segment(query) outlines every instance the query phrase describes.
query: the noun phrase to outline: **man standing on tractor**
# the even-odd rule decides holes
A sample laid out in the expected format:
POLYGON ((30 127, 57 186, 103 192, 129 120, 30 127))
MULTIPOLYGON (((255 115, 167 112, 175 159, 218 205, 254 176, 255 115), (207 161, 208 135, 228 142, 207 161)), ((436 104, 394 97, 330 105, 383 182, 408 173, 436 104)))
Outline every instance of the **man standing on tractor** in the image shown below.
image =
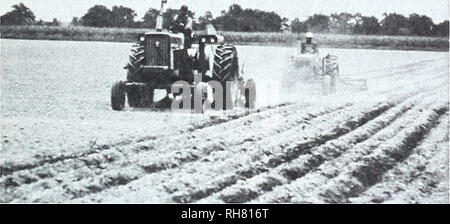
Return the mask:
POLYGON ((188 8, 185 4, 179 9, 179 14, 175 15, 173 19, 172 20, 171 28, 170 28, 172 32, 177 33, 183 33, 185 36, 185 48, 190 48, 192 44, 192 30, 193 22, 191 17, 189 16, 188 12, 188 8))
POLYGON ((302 43, 301 46, 301 54, 319 54, 317 44, 313 42, 313 37, 314 37, 313 33, 309 32, 307 33, 306 34, 306 42, 302 43))

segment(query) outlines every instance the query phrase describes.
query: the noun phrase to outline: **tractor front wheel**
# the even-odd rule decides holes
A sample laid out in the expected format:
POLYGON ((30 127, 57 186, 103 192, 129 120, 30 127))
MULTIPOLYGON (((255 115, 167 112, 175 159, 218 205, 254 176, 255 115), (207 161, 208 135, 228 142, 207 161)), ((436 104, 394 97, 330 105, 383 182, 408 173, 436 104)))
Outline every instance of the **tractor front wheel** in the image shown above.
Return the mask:
POLYGON ((124 109, 125 103, 125 84, 121 81, 119 81, 114 83, 111 89, 111 105, 113 110, 115 110, 119 111, 124 109))

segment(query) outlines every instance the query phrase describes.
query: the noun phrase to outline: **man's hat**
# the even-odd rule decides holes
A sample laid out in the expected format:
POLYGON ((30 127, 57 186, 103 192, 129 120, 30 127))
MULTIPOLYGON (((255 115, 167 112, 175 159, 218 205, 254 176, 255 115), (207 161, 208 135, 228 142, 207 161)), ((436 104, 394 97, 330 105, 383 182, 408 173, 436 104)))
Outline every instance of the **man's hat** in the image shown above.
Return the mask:
POLYGON ((188 6, 184 5, 183 5, 180 10, 182 12, 183 12, 187 13, 188 11, 188 6))

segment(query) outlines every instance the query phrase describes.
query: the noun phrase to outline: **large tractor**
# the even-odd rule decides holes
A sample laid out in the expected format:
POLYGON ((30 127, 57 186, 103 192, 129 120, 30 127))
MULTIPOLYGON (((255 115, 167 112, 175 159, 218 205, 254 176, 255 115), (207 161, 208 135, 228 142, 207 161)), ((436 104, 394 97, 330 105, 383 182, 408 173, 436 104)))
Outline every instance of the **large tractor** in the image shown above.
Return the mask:
POLYGON ((234 46, 224 43, 224 38, 216 33, 213 27, 209 25, 207 31, 187 37, 184 33, 177 33, 170 31, 163 31, 162 24, 162 16, 164 12, 164 6, 167 0, 162 0, 161 10, 157 20, 157 27, 156 31, 146 33, 140 36, 136 44, 132 46, 128 64, 125 67, 127 74, 126 81, 116 81, 112 87, 111 94, 112 110, 123 110, 127 98, 129 107, 151 107, 154 103, 154 90, 159 89, 166 90, 168 98, 174 100, 178 97, 186 96, 185 89, 178 92, 172 92, 174 85, 178 85, 181 81, 190 85, 191 99, 195 98, 193 93, 200 91, 202 95, 201 99, 203 104, 211 91, 205 91, 205 84, 211 81, 221 84, 222 88, 214 88, 213 92, 221 90, 223 99, 213 98, 212 105, 215 109, 232 109, 239 104, 249 108, 255 108, 255 84, 252 79, 245 81, 240 74, 237 50, 234 46), (196 77, 201 77, 202 86, 196 81, 196 77), (192 41, 192 46, 186 45, 186 41, 192 41))

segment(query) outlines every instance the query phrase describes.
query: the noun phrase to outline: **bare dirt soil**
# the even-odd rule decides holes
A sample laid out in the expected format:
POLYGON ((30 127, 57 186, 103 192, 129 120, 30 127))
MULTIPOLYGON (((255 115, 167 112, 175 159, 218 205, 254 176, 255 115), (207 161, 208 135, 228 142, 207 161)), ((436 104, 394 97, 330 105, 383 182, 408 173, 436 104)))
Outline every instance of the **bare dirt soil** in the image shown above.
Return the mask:
POLYGON ((448 53, 323 49, 321 53, 332 53, 339 57, 342 73, 350 77, 368 79, 369 91, 354 92, 339 84, 337 94, 325 96, 313 91, 300 89, 287 95, 279 85, 289 55, 294 53, 296 49, 268 47, 237 47, 248 78, 254 78, 258 86, 258 109, 246 114, 241 108, 227 113, 209 111, 204 114, 173 113, 168 110, 133 109, 117 112, 110 110, 109 89, 113 81, 124 78, 123 67, 131 44, 84 42, 32 41, 1 40, 1 188, 0 201, 6 203, 29 202, 75 202, 200 203, 448 203, 449 86, 448 53))

